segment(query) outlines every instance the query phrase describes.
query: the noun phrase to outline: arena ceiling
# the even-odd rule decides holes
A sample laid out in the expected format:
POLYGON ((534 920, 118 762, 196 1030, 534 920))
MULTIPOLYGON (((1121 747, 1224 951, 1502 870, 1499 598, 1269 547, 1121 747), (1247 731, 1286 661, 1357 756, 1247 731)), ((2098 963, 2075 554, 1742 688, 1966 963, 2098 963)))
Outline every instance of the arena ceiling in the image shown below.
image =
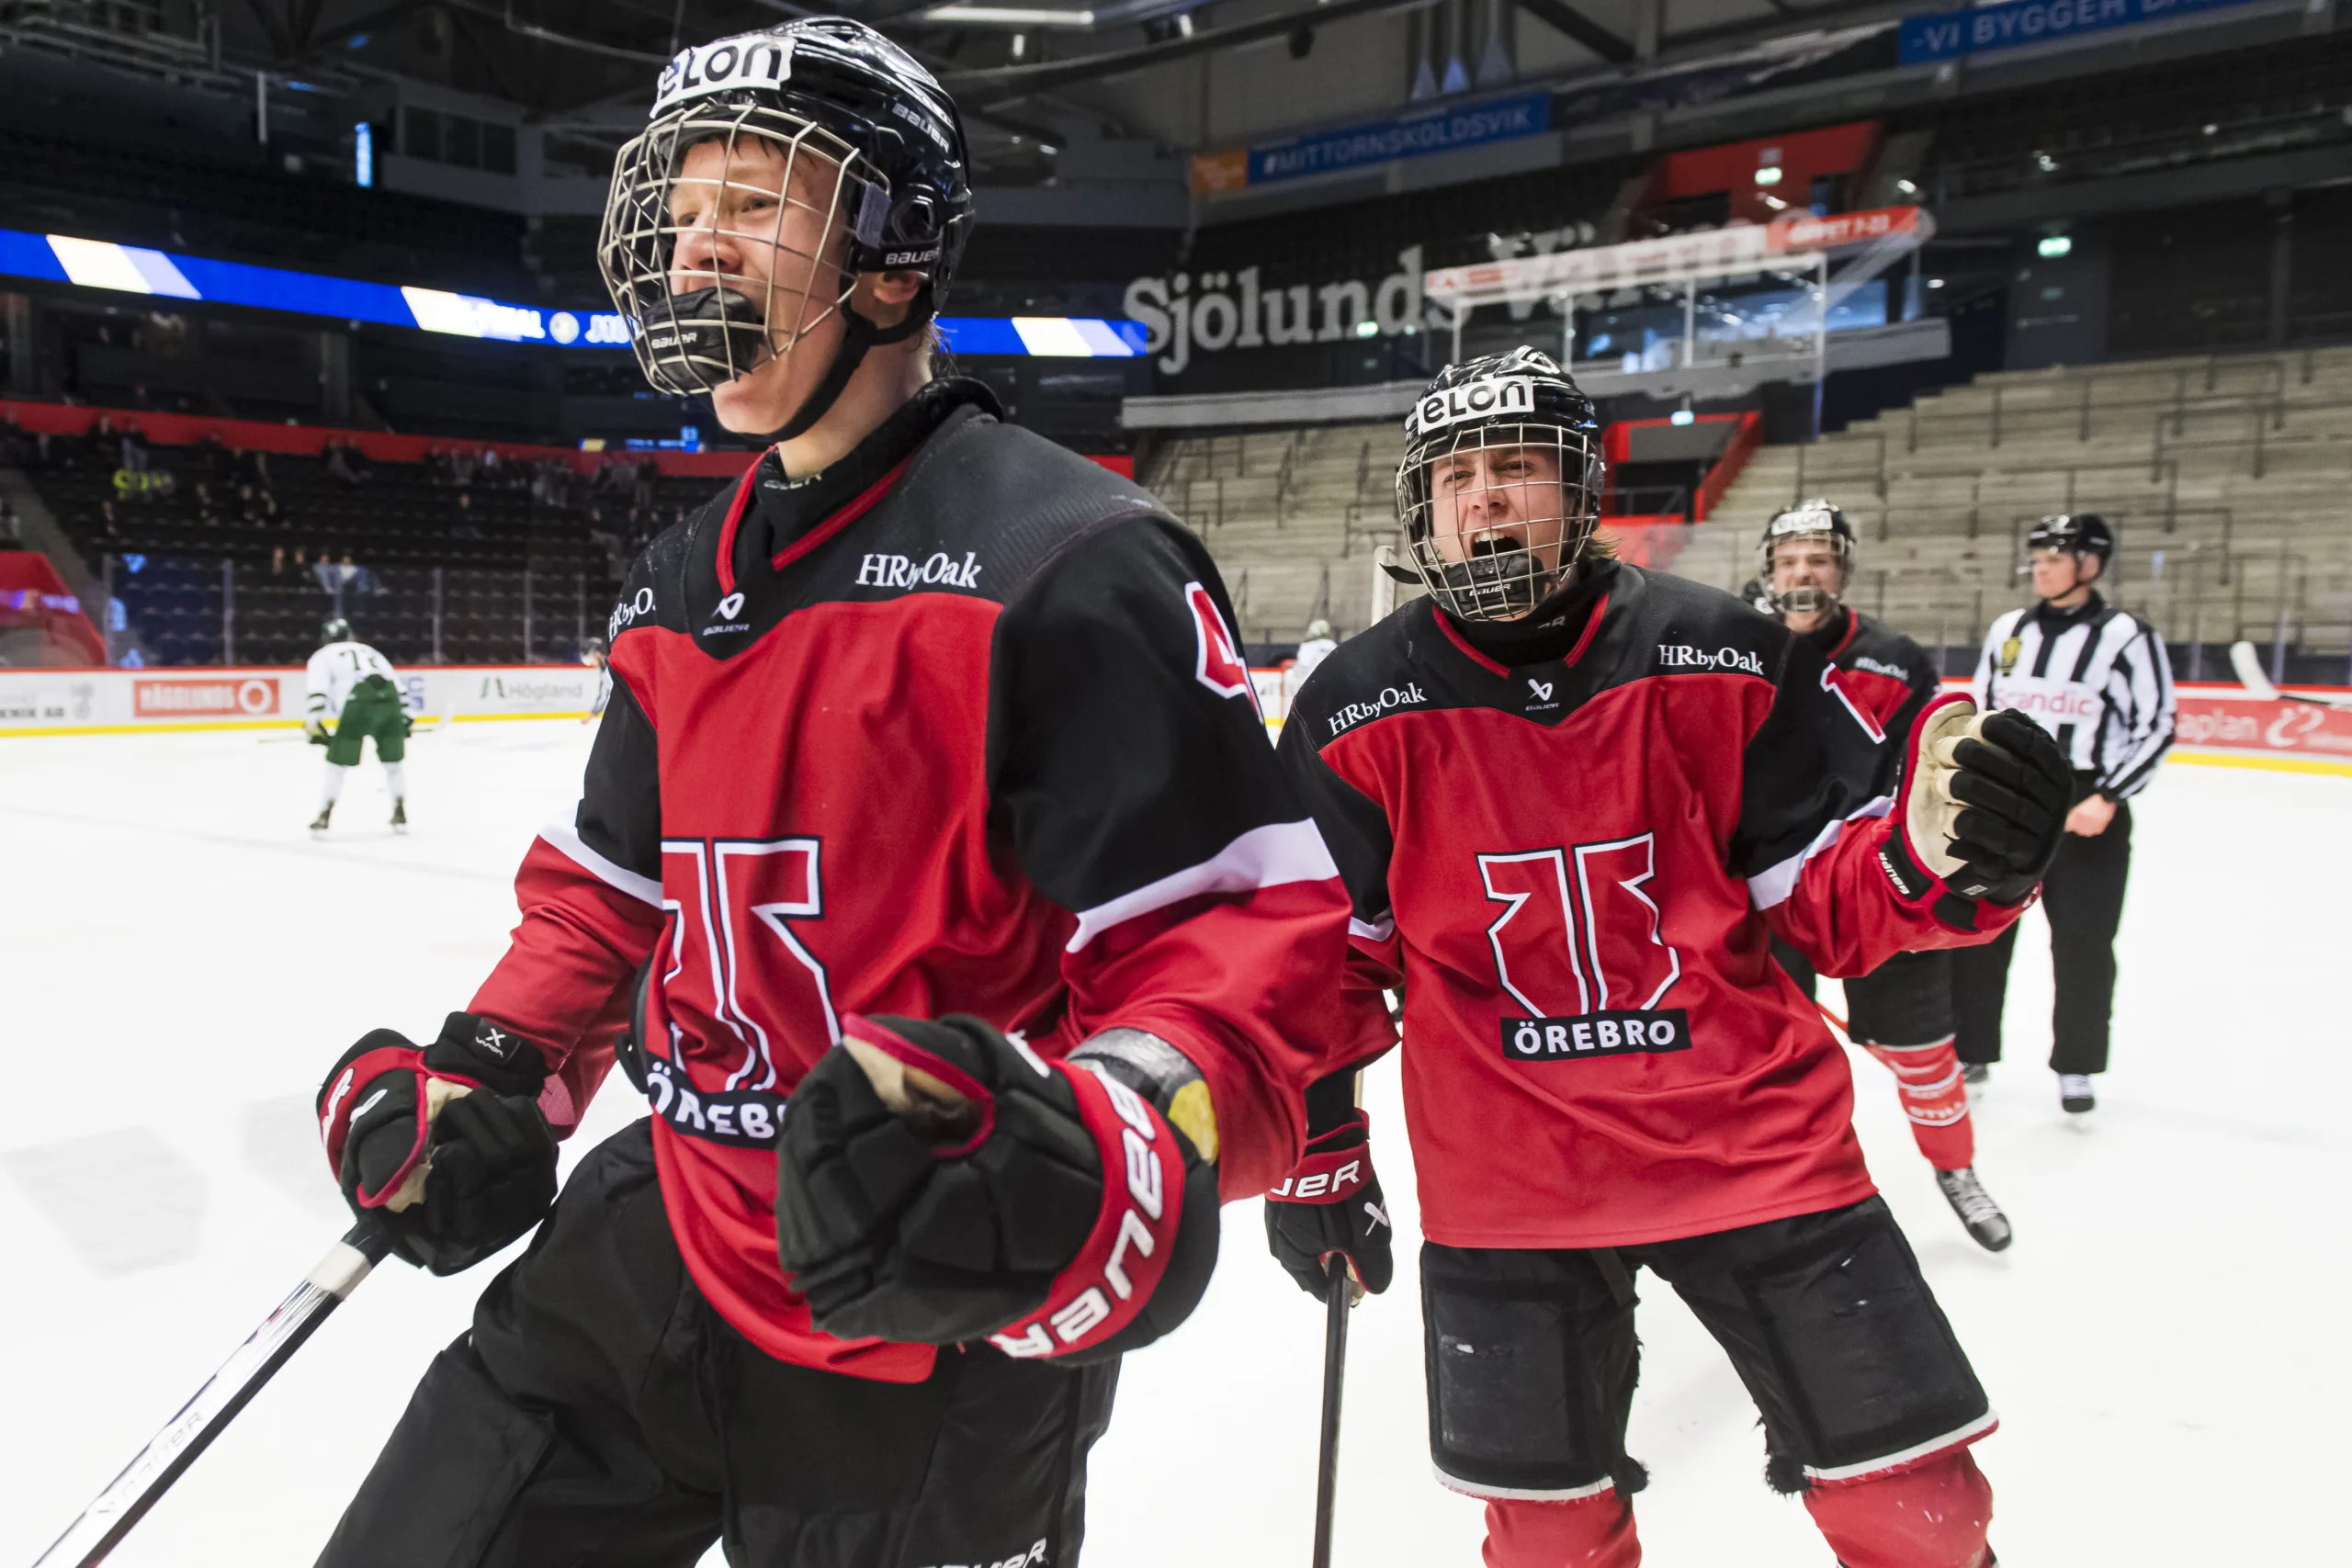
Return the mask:
MULTIPOLYGON (((1386 111, 1407 102, 1424 62, 1440 73, 1457 56, 1483 80, 1559 82, 1628 74, 1774 37, 1890 17, 1905 8, 1894 0, 840 0, 832 6, 771 0, 212 0, 210 50, 224 67, 341 80, 403 78, 505 100, 537 122, 590 137, 625 132, 650 92, 650 73, 680 46, 818 13, 852 15, 887 30, 932 65, 967 108, 983 164, 1018 150, 1048 155, 1080 122, 1113 137, 1147 137, 1171 148, 1199 148, 1280 129, 1386 111), (1499 40, 1508 75, 1498 79, 1488 39, 1499 40)), ((100 12, 99 0, 26 0, 13 10, 61 18, 100 12)), ((159 27, 188 0, 154 0, 159 27)))

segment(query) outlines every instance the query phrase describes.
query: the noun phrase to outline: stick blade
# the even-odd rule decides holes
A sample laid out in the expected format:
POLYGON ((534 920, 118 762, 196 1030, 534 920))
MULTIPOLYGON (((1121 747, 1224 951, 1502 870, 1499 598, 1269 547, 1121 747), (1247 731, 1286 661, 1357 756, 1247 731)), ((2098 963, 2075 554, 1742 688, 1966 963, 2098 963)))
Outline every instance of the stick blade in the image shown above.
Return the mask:
POLYGON ((2261 666, 2258 653, 2249 640, 2240 640, 2231 645, 2230 659, 2233 672, 2251 695, 2265 700, 2280 700, 2281 694, 2261 666))

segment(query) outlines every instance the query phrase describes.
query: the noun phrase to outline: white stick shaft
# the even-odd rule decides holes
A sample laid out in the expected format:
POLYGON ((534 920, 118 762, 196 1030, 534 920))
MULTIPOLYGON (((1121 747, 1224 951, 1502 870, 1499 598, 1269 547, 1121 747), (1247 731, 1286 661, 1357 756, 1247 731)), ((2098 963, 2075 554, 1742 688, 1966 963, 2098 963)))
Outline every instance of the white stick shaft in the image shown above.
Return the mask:
POLYGON ((153 1506, 320 1324, 367 1277, 384 1251, 371 1226, 362 1224, 343 1238, 37 1562, 34 1568, 89 1568, 104 1560, 153 1506))

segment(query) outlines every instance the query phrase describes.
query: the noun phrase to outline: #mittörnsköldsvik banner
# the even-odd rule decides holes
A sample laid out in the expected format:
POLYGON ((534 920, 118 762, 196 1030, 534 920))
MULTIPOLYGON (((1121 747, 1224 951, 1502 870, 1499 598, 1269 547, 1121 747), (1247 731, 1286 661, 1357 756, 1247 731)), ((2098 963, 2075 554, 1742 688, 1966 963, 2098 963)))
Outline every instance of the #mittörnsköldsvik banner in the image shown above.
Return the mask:
POLYGON ((1208 192, 1264 184, 1428 154, 1454 151, 1539 134, 1551 129, 1549 93, 1536 93, 1437 109, 1194 158, 1193 175, 1194 187, 1208 192))
POLYGON ((2249 4, 2252 0, 2018 0, 2014 3, 1940 12, 1905 18, 1900 26, 1899 60, 1906 65, 2045 42, 2249 4))

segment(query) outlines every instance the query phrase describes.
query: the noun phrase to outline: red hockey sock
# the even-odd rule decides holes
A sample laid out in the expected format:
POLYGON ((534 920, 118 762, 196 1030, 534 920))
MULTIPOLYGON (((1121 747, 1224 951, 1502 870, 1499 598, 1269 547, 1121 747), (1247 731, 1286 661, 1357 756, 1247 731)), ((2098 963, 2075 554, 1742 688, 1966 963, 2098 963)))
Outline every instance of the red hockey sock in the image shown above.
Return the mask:
POLYGON ((1804 1501, 1844 1568, 1982 1568, 1987 1560, 1986 1533, 1992 1511, 1991 1488, 1964 1448, 1901 1472, 1847 1483, 1818 1483, 1805 1493, 1804 1501))
POLYGON ((1872 1044, 1866 1048, 1895 1075, 1901 1101, 1921 1152, 1937 1169, 1954 1171, 1973 1165, 1973 1128, 1964 1085, 1951 1036, 1927 1045, 1894 1047, 1872 1044))
POLYGON ((1591 1496, 1563 1502, 1518 1500, 1490 1501, 1487 1506, 1487 1539, 1482 1556, 1487 1568, 1636 1568, 1642 1559, 1630 1502, 1611 1488, 1591 1496))

